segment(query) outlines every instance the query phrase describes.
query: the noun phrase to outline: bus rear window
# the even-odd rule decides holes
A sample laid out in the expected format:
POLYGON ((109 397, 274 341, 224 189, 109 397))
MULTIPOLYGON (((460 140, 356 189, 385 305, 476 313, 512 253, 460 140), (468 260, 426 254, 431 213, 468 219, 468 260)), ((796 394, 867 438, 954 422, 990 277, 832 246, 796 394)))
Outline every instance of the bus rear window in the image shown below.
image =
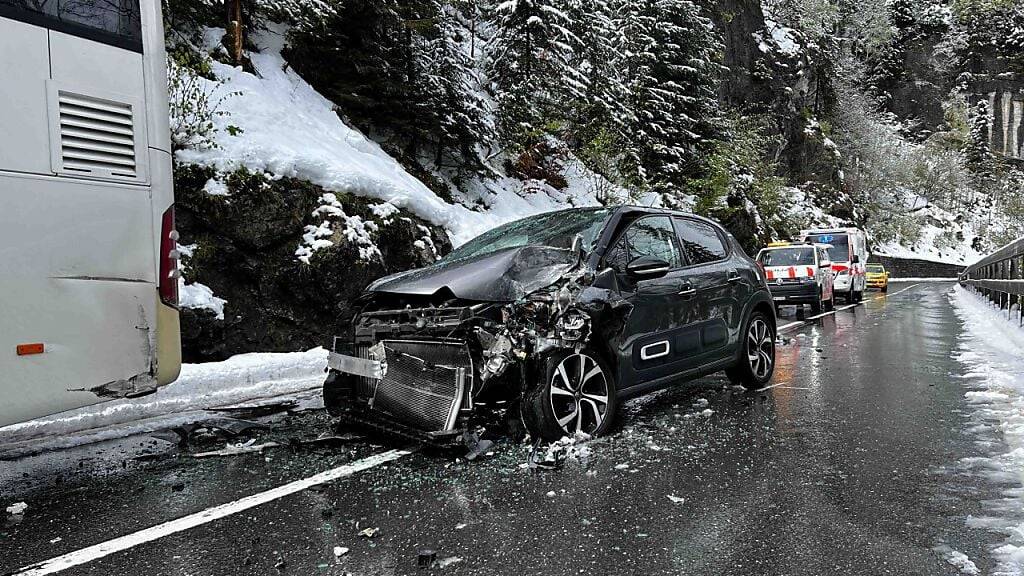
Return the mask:
POLYGON ((0 0, 0 15, 77 36, 141 52, 142 41, 140 8, 139 0, 0 0))

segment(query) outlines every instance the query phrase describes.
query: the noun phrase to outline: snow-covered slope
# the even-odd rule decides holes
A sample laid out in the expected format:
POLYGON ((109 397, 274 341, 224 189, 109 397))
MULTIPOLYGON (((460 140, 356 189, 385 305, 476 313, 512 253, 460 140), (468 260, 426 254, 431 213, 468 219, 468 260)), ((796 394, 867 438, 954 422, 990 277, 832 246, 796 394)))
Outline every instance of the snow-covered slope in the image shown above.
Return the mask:
MULTIPOLYGON (((241 168, 309 181, 329 191, 349 193, 390 203, 445 228, 456 246, 501 223, 533 214, 576 205, 598 204, 596 197, 578 186, 560 192, 540 185, 531 187, 512 179, 495 179, 495 185, 483 185, 472 196, 484 203, 485 209, 477 210, 444 201, 406 170, 375 143, 340 120, 331 102, 318 93, 290 68, 281 55, 285 32, 278 28, 254 38, 261 51, 249 54, 258 76, 218 62, 213 62, 213 71, 221 83, 204 82, 212 102, 221 101, 219 110, 228 113, 212 117, 216 126, 215 147, 185 149, 177 153, 178 161, 214 167, 219 171, 226 172, 241 168)), ((219 31, 209 34, 212 45, 219 31)))

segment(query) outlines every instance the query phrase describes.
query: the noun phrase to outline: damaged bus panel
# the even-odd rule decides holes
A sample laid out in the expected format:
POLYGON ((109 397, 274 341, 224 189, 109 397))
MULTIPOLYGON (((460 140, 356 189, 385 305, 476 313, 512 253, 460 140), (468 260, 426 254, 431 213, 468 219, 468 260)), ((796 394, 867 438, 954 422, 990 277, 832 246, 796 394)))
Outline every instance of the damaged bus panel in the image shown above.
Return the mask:
POLYGON ((383 278, 371 284, 360 300, 361 312, 354 318, 351 333, 335 337, 323 396, 331 413, 368 427, 443 444, 454 444, 489 427, 517 426, 521 422, 533 437, 552 439, 577 433, 599 435, 612 425, 618 403, 623 398, 722 369, 741 384, 762 387, 771 377, 774 364, 774 312, 762 274, 731 237, 715 223, 693 216, 660 209, 626 207, 574 209, 539 215, 505 225, 472 240, 432 266, 383 278))

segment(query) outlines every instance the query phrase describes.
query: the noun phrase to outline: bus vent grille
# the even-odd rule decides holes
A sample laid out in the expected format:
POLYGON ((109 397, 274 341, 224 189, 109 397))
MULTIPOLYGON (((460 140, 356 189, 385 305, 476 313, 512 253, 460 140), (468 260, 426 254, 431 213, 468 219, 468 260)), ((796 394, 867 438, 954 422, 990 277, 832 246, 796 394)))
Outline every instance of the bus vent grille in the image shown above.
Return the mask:
POLYGON ((62 90, 58 92, 61 159, 63 169, 69 172, 121 178, 137 178, 135 135, 133 112, 131 105, 74 94, 62 90))

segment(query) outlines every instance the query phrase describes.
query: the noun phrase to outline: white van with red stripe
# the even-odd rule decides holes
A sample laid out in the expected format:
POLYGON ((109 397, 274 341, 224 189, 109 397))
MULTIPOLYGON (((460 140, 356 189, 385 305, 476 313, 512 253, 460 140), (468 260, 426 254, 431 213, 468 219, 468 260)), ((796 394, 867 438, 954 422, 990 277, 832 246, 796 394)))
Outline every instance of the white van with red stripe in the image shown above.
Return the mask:
POLYGON ((788 304, 802 305, 810 304, 814 313, 832 309, 834 305, 832 264, 828 255, 829 245, 819 244, 774 243, 758 253, 756 261, 764 272, 767 284, 777 306, 788 304))
POLYGON ((801 241, 830 244, 829 255, 831 259, 836 292, 844 296, 847 302, 858 302, 862 300, 866 285, 866 266, 869 256, 865 231, 855 228, 835 228, 831 229, 814 229, 801 231, 801 241))

